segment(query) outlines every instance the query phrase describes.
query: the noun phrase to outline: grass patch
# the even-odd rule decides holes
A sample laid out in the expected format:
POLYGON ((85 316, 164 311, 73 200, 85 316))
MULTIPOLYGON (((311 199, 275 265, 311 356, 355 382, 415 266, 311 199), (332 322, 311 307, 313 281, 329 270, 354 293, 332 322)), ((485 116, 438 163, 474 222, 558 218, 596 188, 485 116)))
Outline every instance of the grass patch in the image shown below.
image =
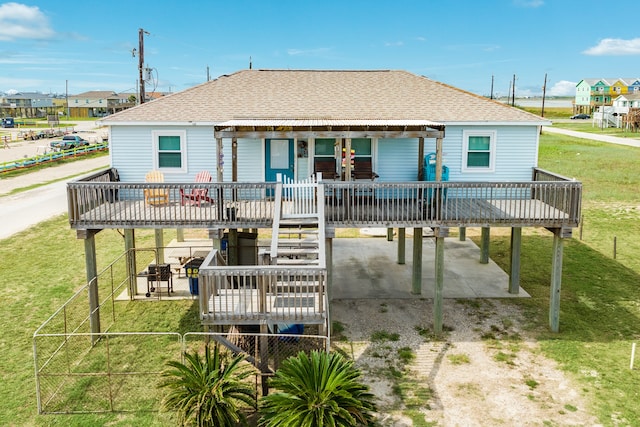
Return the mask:
POLYGON ((400 337, 398 333, 390 333, 386 331, 374 331, 370 337, 370 341, 374 342, 391 341, 398 341, 400 337))
POLYGON ((447 357, 451 364, 456 365, 470 364, 470 357, 466 354, 449 354, 447 357))

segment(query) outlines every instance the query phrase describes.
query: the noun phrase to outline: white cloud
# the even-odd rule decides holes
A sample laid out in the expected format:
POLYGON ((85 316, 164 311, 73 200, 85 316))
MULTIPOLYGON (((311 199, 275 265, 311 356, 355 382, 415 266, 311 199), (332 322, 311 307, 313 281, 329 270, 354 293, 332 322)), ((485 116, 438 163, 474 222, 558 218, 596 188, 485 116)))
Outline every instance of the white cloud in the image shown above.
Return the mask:
POLYGON ((553 85, 552 87, 547 90, 547 96, 575 96, 576 92, 576 82, 567 81, 565 80, 561 80, 553 85))
POLYGON ((33 7, 13 2, 0 5, 0 40, 5 41, 19 39, 47 39, 53 36, 54 32, 50 27, 48 18, 42 13, 38 7, 33 7))
POLYGON ((514 4, 517 6, 531 8, 535 8, 540 7, 544 5, 544 1, 542 0, 514 0, 514 4))
POLYGON ((588 49, 583 52, 584 54, 597 56, 606 55, 640 55, 640 38, 631 39, 629 40, 609 38, 604 38, 597 45, 588 49))
POLYGON ((306 56, 319 56, 324 54, 330 51, 330 48, 326 48, 306 49, 294 49, 292 48, 287 50, 287 54, 293 56, 299 56, 297 55, 306 56))
POLYGON ((404 45, 404 42, 400 41, 395 41, 397 42, 386 42, 385 41, 384 46, 389 47, 399 47, 404 45))

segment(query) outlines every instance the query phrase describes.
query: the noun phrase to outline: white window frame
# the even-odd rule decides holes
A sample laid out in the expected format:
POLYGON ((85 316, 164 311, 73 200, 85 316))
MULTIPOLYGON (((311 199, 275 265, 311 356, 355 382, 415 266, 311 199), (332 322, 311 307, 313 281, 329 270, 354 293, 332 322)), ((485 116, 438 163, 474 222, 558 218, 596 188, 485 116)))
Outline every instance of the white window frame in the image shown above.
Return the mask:
POLYGON ((461 171, 469 173, 488 173, 495 172, 495 160, 497 136, 497 131, 493 130, 465 130, 463 133, 462 143, 463 141, 462 154, 463 152, 462 160, 461 171), (469 150, 469 138, 477 136, 484 137, 488 136, 490 138, 489 159, 489 167, 469 167, 467 161, 469 150))
POLYGON ((163 131, 152 131, 153 159, 154 169, 167 173, 187 173, 187 144, 186 131, 182 130, 165 130, 163 131), (181 168, 167 167, 160 168, 159 164, 159 138, 162 136, 178 136, 180 140, 181 168))

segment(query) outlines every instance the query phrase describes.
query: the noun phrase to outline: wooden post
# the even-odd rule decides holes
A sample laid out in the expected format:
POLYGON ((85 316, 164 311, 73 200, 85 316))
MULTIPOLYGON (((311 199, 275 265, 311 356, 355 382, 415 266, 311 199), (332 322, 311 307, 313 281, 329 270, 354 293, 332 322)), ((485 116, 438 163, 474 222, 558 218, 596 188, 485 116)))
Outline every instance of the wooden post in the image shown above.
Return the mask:
POLYGON ((326 289, 327 299, 330 303, 331 299, 332 301, 333 287, 332 279, 333 275, 333 266, 332 262, 333 252, 333 235, 331 236, 325 236, 325 257, 327 274, 326 281, 326 289))
MULTIPOLYGON (((84 238, 86 277, 88 285, 89 283, 88 290, 89 314, 90 330, 92 334, 97 334, 101 333, 100 320, 99 301, 98 288, 97 267, 95 245, 95 233, 91 232, 84 238)), ((93 343, 97 342, 98 337, 92 337, 91 342, 93 343)))
POLYGON ((156 229, 154 230, 155 234, 155 245, 157 253, 157 257, 156 262, 158 264, 164 264, 165 260, 164 255, 164 242, 163 229, 156 229))
MULTIPOLYGON (((405 264, 405 228, 399 228, 398 231, 398 246, 397 250, 398 260, 397 259, 398 264, 403 265, 405 264)), ((414 239, 419 237, 420 238, 422 237, 420 236, 414 236, 414 239)))
POLYGON ((562 264, 563 254, 563 239, 560 234, 560 230, 554 231, 553 248, 552 268, 550 292, 550 306, 549 317, 550 327, 553 332, 559 332, 560 299, 561 295, 562 264))
POLYGON ((387 241, 393 241, 393 228, 387 228, 387 241))
POLYGON ((268 326, 265 324, 261 324, 260 326, 259 349, 260 360, 259 362, 261 373, 262 373, 261 377, 262 391, 263 396, 267 396, 269 391, 268 380, 269 367, 268 364, 269 351, 268 342, 268 326))
POLYGON ((412 289, 411 293, 417 295, 421 295, 422 273, 422 240, 423 228, 413 228, 413 258, 412 281, 412 289))
POLYGON ((466 227, 460 227, 459 230, 459 240, 461 241, 465 241, 466 239, 466 227))
POLYGON ((233 136, 232 141, 232 182, 237 182, 238 167, 237 162, 237 155, 238 147, 237 138, 233 136))
POLYGON ((177 242, 184 242, 184 229, 180 228, 179 227, 176 231, 176 238, 177 242))
POLYGON ((424 181, 424 137, 419 137, 418 152, 418 181, 424 181))
POLYGON ((239 250, 238 229, 229 229, 228 236, 227 249, 228 255, 227 264, 233 266, 238 265, 239 257, 239 250))
POLYGON ((490 234, 490 227, 482 227, 481 232, 481 245, 480 264, 487 264, 489 261, 489 256, 490 234))
POLYGON ((521 249, 521 239, 522 227, 512 227, 511 232, 511 250, 509 292, 512 294, 519 294, 520 269, 521 249))
POLYGON ((127 255, 127 262, 126 266, 127 270, 127 275, 129 278, 129 296, 132 301, 137 293, 137 266, 135 248, 135 234, 134 229, 124 229, 125 246, 125 250, 127 255))
POLYGON ((435 278, 434 301, 434 334, 441 334, 443 331, 443 298, 444 276, 444 238, 440 232, 439 228, 435 228, 435 241, 436 245, 435 250, 435 278))

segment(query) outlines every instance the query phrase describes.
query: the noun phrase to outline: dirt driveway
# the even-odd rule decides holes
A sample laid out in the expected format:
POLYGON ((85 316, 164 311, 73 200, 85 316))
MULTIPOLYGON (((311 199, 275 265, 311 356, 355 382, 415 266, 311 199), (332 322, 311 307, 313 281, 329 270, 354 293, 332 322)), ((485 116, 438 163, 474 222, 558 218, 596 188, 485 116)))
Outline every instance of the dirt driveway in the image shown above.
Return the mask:
POLYGON ((398 299, 391 300, 355 299, 332 301, 332 320, 339 322, 345 329, 332 340, 346 353, 354 358, 378 400, 382 425, 387 426, 411 426, 418 420, 441 426, 539 426, 543 425, 566 426, 574 425, 589 426, 600 425, 589 412, 588 400, 572 382, 560 371, 555 363, 542 355, 537 344, 521 327, 523 317, 517 306, 495 299, 444 300, 444 322, 447 333, 443 340, 435 340, 428 332, 432 323, 432 300, 398 299))

